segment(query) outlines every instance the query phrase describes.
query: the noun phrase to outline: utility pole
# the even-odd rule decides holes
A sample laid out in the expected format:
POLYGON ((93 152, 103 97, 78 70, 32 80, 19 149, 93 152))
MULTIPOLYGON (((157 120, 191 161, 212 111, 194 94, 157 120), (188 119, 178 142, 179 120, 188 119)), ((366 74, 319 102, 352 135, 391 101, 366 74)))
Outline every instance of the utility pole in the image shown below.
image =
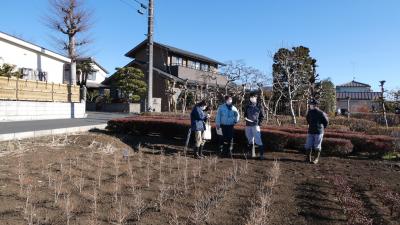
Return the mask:
POLYGON ((385 80, 381 80, 383 81, 380 81, 381 93, 382 96, 381 97, 382 109, 383 117, 386 127, 387 129, 388 127, 388 123, 386 113, 386 111, 384 99, 384 85, 386 81, 385 80))
POLYGON ((149 0, 148 11, 148 33, 147 38, 148 44, 147 42, 148 48, 148 87, 147 106, 147 110, 149 111, 153 111, 153 37, 154 17, 154 10, 153 1, 155 0, 149 0))

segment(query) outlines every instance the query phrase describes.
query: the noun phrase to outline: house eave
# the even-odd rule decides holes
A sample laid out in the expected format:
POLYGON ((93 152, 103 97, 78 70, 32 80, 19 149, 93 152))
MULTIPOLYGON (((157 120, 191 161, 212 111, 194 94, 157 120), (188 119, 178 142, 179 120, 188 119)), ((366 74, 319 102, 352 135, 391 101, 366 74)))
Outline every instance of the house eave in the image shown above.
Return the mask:
POLYGON ((45 48, 18 38, 2 32, 0 30, 0 40, 3 40, 11 44, 13 44, 27 49, 31 51, 39 53, 54 58, 58 60, 66 63, 70 63, 71 59, 67 57, 57 53, 49 50, 45 48))

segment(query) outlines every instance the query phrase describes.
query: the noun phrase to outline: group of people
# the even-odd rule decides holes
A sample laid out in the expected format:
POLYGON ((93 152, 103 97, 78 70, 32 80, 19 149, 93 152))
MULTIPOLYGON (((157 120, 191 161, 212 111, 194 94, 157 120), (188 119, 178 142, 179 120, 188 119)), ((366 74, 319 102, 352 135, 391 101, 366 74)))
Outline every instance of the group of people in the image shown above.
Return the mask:
MULTIPOLYGON (((234 126, 240 122, 240 114, 235 106, 233 105, 231 96, 225 96, 225 103, 219 106, 215 118, 215 125, 218 137, 218 147, 217 154, 226 157, 231 157, 233 152, 234 142, 234 126)), ((246 153, 248 156, 255 157, 255 147, 258 146, 259 152, 259 159, 264 160, 265 147, 262 141, 261 132, 261 127, 264 117, 263 109, 256 93, 251 93, 248 101, 243 110, 245 125, 245 135, 248 142, 246 153)), ((318 101, 312 98, 309 102, 309 109, 306 117, 308 125, 308 133, 305 146, 306 154, 306 160, 311 163, 317 164, 319 161, 323 138, 324 130, 328 125, 328 118, 326 114, 318 108, 318 101)), ((195 142, 194 155, 197 159, 204 157, 203 150, 205 143, 204 136, 206 128, 211 129, 210 126, 206 126, 210 121, 210 115, 208 112, 208 106, 206 101, 201 101, 195 105, 191 113, 191 131, 194 132, 195 142)))

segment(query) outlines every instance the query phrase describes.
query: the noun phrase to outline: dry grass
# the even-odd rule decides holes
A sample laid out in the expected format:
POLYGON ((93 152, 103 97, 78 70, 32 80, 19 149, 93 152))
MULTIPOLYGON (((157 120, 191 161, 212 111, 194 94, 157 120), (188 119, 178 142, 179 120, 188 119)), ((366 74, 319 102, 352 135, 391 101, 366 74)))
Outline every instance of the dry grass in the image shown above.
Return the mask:
POLYGON ((246 223, 246 225, 263 225, 268 224, 268 220, 269 210, 271 206, 272 202, 273 190, 279 178, 281 172, 279 162, 275 160, 272 167, 269 172, 269 176, 267 180, 261 181, 260 185, 257 192, 256 197, 252 203, 252 207, 249 210, 250 214, 246 223))

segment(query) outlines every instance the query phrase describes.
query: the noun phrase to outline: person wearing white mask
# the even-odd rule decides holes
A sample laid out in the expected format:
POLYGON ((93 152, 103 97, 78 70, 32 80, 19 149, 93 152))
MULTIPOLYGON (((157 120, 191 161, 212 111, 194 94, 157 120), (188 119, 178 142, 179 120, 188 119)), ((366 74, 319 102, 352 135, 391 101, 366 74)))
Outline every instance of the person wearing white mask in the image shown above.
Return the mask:
POLYGON ((196 158, 200 158, 204 157, 203 153, 203 149, 205 142, 203 139, 203 132, 205 131, 206 127, 206 121, 207 121, 209 117, 210 116, 203 111, 205 111, 207 107, 207 103, 204 101, 200 101, 202 102, 197 103, 193 109, 191 113, 191 129, 193 133, 194 131, 195 140, 194 157, 196 158))
POLYGON ((225 103, 219 106, 217 112, 215 120, 217 130, 222 130, 222 135, 219 139, 219 145, 218 154, 222 154, 231 158, 233 150, 234 126, 239 122, 240 116, 236 107, 232 105, 232 96, 225 96, 225 103))
POLYGON ((264 158, 264 148, 263 143, 261 137, 261 133, 260 126, 264 118, 263 108, 257 103, 257 94, 251 92, 250 97, 250 101, 247 105, 244 110, 244 115, 246 123, 245 134, 248 141, 248 155, 250 152, 253 159, 255 156, 255 145, 259 146, 260 158, 262 161, 264 158))

